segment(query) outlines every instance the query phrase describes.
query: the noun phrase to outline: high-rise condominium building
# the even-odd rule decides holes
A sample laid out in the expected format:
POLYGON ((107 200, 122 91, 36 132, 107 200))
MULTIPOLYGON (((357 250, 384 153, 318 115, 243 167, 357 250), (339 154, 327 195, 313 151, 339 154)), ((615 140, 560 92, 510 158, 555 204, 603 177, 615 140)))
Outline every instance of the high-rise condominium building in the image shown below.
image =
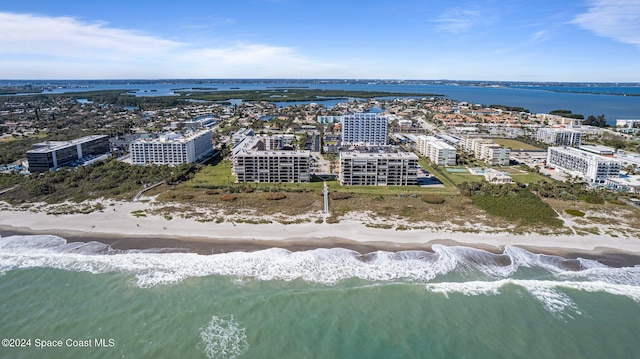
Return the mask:
POLYGON ((346 146, 354 145, 369 146, 387 145, 387 118, 373 113, 355 113, 357 114, 345 115, 342 120, 342 140, 341 145, 346 146))
POLYGON ((418 156, 413 153, 378 153, 340 152, 340 164, 339 177, 341 185, 366 185, 389 186, 417 185, 418 160, 418 156))
POLYGON ((589 184, 603 184, 610 177, 619 177, 621 168, 621 161, 615 158, 602 156, 582 150, 570 147, 549 147, 547 155, 547 166, 558 168, 582 178, 589 184))
POLYGON ((235 153, 232 159, 232 172, 236 179, 236 182, 257 182, 284 183, 288 182, 292 183, 309 182, 311 177, 310 170, 310 151, 264 151, 242 150, 235 153))
POLYGON ((281 150, 283 142, 283 136, 247 136, 242 141, 232 148, 232 172, 238 182, 298 183, 303 182, 310 182, 311 174, 311 156, 310 151, 291 151, 281 150))

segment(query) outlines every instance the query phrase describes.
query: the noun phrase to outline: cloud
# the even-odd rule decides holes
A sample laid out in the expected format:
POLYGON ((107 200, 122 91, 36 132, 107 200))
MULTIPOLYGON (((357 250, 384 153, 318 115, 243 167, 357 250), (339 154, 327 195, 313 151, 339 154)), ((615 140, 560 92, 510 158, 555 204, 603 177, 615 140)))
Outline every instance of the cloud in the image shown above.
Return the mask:
POLYGON ((325 76, 333 71, 342 71, 341 66, 310 59, 291 48, 257 44, 248 44, 239 43, 223 48, 208 48, 188 50, 180 56, 179 62, 191 62, 197 67, 190 71, 201 73, 210 73, 212 77, 306 77, 325 76))
POLYGON ((636 0, 592 0, 586 13, 579 14, 571 23, 575 24, 583 29, 591 31, 600 36, 611 38, 619 42, 640 46, 640 3, 636 0))
POLYGON ((433 21, 438 24, 437 29, 441 31, 456 34, 462 33, 468 31, 480 23, 483 16, 480 10, 469 8, 456 7, 448 10, 441 14, 433 21))
POLYGON ((57 56, 81 58, 100 58, 115 59, 166 52, 181 47, 180 43, 138 33, 134 31, 106 27, 108 24, 97 22, 84 22, 68 17, 44 17, 25 14, 0 13, 0 31, 3 35, 0 39, 0 55, 34 55, 57 56))
POLYGON ((205 77, 292 77, 323 76, 333 71, 345 70, 339 66, 310 59, 292 48, 262 44, 231 43, 217 47, 206 46, 170 40, 128 29, 114 28, 103 22, 90 22, 68 17, 51 17, 0 12, 0 58, 0 78, 136 78, 205 77))
POLYGON ((534 42, 535 43, 541 43, 545 42, 550 39, 551 35, 549 31, 545 30, 541 30, 531 34, 529 37, 530 41, 534 42))

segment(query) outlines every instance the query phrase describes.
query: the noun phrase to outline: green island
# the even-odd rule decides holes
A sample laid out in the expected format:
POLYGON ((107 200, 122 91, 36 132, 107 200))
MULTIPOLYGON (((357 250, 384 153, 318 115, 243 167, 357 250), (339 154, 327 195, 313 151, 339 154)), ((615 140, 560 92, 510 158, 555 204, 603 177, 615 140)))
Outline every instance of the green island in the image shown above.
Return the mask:
POLYGON ((288 87, 284 88, 277 88, 273 87, 266 90, 254 90, 248 91, 244 90, 228 91, 202 92, 178 91, 182 98, 187 97, 191 99, 210 101, 223 101, 233 99, 242 99, 245 101, 275 101, 282 102, 315 101, 354 98, 359 98, 366 99, 384 97, 416 98, 423 97, 442 97, 443 95, 427 93, 419 93, 413 94, 377 91, 357 91, 335 90, 326 90, 288 87))

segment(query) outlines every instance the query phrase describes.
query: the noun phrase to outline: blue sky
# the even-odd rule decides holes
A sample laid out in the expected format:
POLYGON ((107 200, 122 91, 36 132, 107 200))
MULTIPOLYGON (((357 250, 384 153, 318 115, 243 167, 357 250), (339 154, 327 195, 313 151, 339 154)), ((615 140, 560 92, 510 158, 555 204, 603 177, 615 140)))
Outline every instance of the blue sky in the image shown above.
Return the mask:
POLYGON ((151 0, 106 1, 46 0, 0 0, 0 79, 17 79, 295 78, 422 79, 544 81, 640 82, 640 0, 577 0, 573 1, 475 0, 470 1, 378 0, 357 1, 343 0, 237 0, 233 1, 151 0))

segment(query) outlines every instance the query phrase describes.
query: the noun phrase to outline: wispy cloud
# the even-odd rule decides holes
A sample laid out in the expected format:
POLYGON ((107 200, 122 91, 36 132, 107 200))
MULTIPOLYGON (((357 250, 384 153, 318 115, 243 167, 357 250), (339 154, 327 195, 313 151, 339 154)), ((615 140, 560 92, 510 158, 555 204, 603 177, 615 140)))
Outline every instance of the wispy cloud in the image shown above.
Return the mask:
POLYGON ((262 44, 251 44, 233 43, 218 47, 200 46, 191 43, 175 41, 127 29, 119 29, 102 22, 90 22, 68 17, 51 17, 0 12, 0 56, 4 58, 0 63, 0 78, 41 77, 93 78, 136 77, 264 77, 268 76, 289 77, 302 77, 304 73, 321 75, 330 70, 338 70, 338 66, 312 60, 292 48, 262 44))
POLYGON ((616 41, 640 46, 640 1, 636 0, 592 0, 586 13, 580 14, 571 22, 586 30, 592 31, 598 35, 616 40, 616 41))
POLYGON ((530 35, 529 38, 533 43, 542 43, 550 39, 551 37, 551 33, 547 30, 542 30, 535 32, 530 35))
POLYGON ((476 9, 459 7, 455 7, 446 11, 433 20, 437 25, 437 29, 444 32, 449 32, 455 34, 459 34, 470 30, 482 21, 483 16, 482 12, 476 9))

